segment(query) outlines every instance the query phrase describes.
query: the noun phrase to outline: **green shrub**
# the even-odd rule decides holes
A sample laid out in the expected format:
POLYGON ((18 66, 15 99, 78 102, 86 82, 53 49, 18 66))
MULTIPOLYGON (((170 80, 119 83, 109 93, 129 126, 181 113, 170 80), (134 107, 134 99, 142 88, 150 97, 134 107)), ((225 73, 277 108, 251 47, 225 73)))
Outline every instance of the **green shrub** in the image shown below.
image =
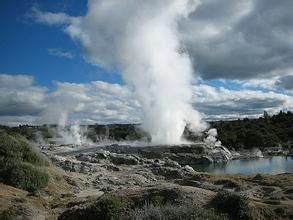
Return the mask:
POLYGON ((27 162, 36 165, 48 165, 48 162, 39 154, 32 149, 28 142, 26 142, 24 138, 18 135, 13 135, 15 136, 10 135, 5 132, 0 130, 0 165, 3 167, 6 163, 10 163, 10 161, 12 161, 27 162))
POLYGON ((137 202, 139 206, 142 206, 146 204, 144 203, 150 203, 154 205, 155 206, 161 206, 167 204, 171 204, 176 203, 177 200, 180 199, 181 195, 179 194, 177 190, 169 189, 163 189, 157 190, 159 189, 152 189, 154 190, 149 190, 147 194, 144 195, 140 201, 136 201, 136 204, 137 202))
POLYGON ((21 146, 22 156, 23 162, 27 162, 35 165, 42 166, 48 166, 49 163, 43 157, 43 156, 33 150, 31 146, 25 141, 20 139, 19 142, 21 146))
POLYGON ((4 163, 7 160, 21 160, 22 156, 21 147, 20 149, 19 143, 16 138, 13 137, 0 130, 0 162, 4 163))
POLYGON ((7 167, 1 172, 2 180, 5 183, 12 186, 32 192, 43 188, 47 186, 49 178, 48 174, 38 168, 37 168, 30 164, 26 163, 21 163, 17 164, 12 164, 7 167))
POLYGON ((150 203, 154 205, 155 206, 159 206, 163 204, 164 200, 165 199, 161 196, 159 195, 155 195, 150 198, 150 203))
POLYGON ((22 137, 16 134, 12 135, 8 134, 2 130, 0 130, 0 181, 6 184, 29 191, 35 191, 46 187, 49 179, 48 174, 36 167, 39 166, 48 165, 48 163, 41 155, 34 151, 27 141, 22 137))
POLYGON ((110 195, 105 195, 107 196, 103 196, 98 202, 95 207, 97 214, 97 219, 106 219, 104 220, 111 219, 116 219, 120 216, 123 211, 125 207, 125 205, 122 201, 122 199, 116 196, 110 195))
POLYGON ((17 218, 17 217, 14 211, 10 209, 5 209, 7 210, 1 210, 0 213, 0 219, 3 220, 16 220, 17 218))
POLYGON ((248 198, 245 196, 236 193, 226 192, 219 192, 212 200, 210 204, 216 211, 222 213, 226 213, 229 215, 230 219, 239 219, 244 220, 251 219, 250 215, 250 211, 248 205, 248 198))
POLYGON ((285 214, 285 212, 284 208, 280 207, 276 208, 275 207, 274 211, 277 215, 281 216, 285 214))

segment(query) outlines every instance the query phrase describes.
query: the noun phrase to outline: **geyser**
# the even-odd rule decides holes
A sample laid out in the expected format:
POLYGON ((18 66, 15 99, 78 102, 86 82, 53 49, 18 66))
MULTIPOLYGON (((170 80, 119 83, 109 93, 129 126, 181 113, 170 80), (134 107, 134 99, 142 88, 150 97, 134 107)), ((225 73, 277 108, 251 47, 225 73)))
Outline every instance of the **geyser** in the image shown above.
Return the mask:
POLYGON ((184 48, 178 29, 179 22, 183 19, 188 19, 188 15, 195 10, 200 1, 196 0, 105 0, 89 0, 87 15, 79 17, 69 17, 63 21, 67 26, 64 31, 73 39, 79 41, 84 48, 87 59, 94 64, 110 69, 115 69, 122 73, 124 79, 133 89, 143 109, 142 127, 151 135, 153 144, 177 144, 182 142, 181 137, 187 122, 192 130, 199 132, 205 129, 206 125, 201 120, 200 113, 194 110, 192 106, 192 87, 193 73, 190 59, 184 48))
POLYGON ((181 143, 181 136, 187 123, 191 123, 194 128, 198 128, 200 124, 200 115, 191 107, 192 91, 191 87, 192 77, 192 66, 189 57, 184 51, 180 42, 177 26, 178 19, 186 18, 189 12, 195 8, 194 2, 181 0, 175 0, 171 1, 164 1, 164 8, 148 9, 151 5, 146 6, 134 13, 133 17, 128 22, 125 35, 121 43, 119 52, 123 75, 126 81, 134 85, 136 94, 143 108, 143 126, 150 134, 154 143, 159 143, 176 144, 181 143))

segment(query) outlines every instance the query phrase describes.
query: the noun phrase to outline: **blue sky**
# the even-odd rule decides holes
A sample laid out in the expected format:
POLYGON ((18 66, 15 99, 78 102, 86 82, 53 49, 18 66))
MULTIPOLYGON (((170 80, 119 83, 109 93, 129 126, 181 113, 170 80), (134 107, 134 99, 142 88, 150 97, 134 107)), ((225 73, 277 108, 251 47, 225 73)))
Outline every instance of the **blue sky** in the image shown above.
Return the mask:
POLYGON ((62 11, 71 15, 77 16, 85 14, 86 10, 86 1, 71 0, 59 1, 51 1, 47 0, 37 1, 13 1, 6 0, 1 1, 0 14, 0 23, 1 27, 0 44, 1 51, 0 56, 0 72, 8 74, 24 74, 33 75, 38 84, 46 86, 50 88, 53 81, 83 83, 95 80, 101 80, 109 82, 122 82, 120 75, 116 73, 107 71, 87 63, 83 58, 82 52, 78 44, 71 40, 69 36, 64 34, 58 27, 50 26, 45 26, 35 22, 28 16, 33 6, 53 12, 57 12, 62 11), (50 48, 59 49, 71 53, 73 57, 69 59, 64 57, 53 56, 49 54, 50 48))

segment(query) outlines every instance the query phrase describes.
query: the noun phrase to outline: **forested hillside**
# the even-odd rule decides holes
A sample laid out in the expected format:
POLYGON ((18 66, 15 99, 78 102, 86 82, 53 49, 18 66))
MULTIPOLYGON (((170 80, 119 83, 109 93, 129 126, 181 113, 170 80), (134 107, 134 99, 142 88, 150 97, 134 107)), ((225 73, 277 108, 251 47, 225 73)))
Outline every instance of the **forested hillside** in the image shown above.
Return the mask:
POLYGON ((293 113, 289 111, 287 113, 282 111, 275 115, 270 116, 265 112, 263 117, 256 119, 250 119, 246 118, 242 120, 212 122, 211 126, 217 128, 219 138, 223 144, 229 148, 233 148, 237 150, 242 148, 247 149, 255 147, 263 148, 270 147, 274 147, 280 144, 284 147, 288 147, 293 141, 293 113))

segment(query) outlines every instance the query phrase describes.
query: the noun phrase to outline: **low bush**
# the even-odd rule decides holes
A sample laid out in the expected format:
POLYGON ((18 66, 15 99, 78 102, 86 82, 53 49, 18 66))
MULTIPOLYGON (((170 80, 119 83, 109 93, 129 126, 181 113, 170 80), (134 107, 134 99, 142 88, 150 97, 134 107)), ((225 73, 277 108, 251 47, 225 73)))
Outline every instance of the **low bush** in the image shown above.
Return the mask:
POLYGON ((140 200, 135 202, 141 207, 145 205, 145 203, 151 204, 155 206, 162 206, 168 204, 173 204, 177 201, 182 197, 180 193, 177 190, 173 189, 150 189, 147 194, 144 195, 140 200))
POLYGON ((30 164, 26 163, 22 163, 18 164, 12 164, 5 169, 1 174, 3 182, 9 185, 32 192, 43 188, 46 187, 49 179, 49 177, 47 173, 39 168, 37 168, 30 164))
POLYGON ((25 141, 21 139, 20 138, 19 142, 21 146, 22 156, 23 162, 27 162, 38 166, 48 166, 49 164, 47 160, 41 155, 33 150, 31 146, 25 141))
POLYGON ((6 210, 1 210, 0 213, 0 219, 3 220, 16 220, 17 218, 17 217, 14 211, 10 209, 4 209, 6 210))
POLYGON ((277 207, 279 208, 275 208, 274 211, 277 215, 281 216, 285 214, 285 211, 283 207, 277 207))
POLYGON ((1 130, 0 131, 0 166, 4 163, 8 163, 11 161, 27 162, 32 164, 41 166, 48 165, 48 163, 41 155, 34 151, 32 147, 29 144, 24 138, 18 135, 10 135, 5 132, 1 130))
POLYGON ((250 211, 248 205, 248 198, 245 196, 236 193, 226 192, 219 192, 212 200, 209 205, 214 208, 217 212, 224 213, 228 214, 230 219, 237 219, 246 220, 251 219, 250 215, 250 211))
POLYGON ((22 137, 18 135, 14 134, 10 135, 4 131, 0 129, 0 181, 6 184, 32 192, 46 187, 48 182, 49 178, 48 174, 40 169, 39 166, 44 166, 49 164, 41 155, 34 151, 27 141, 22 137))
POLYGON ((150 198, 150 203, 154 205, 155 206, 159 206, 163 205, 164 199, 162 196, 158 195, 155 195, 150 198))
POLYGON ((97 219, 106 219, 104 220, 111 219, 117 219, 121 214, 126 206, 122 199, 116 196, 112 195, 106 195, 101 198, 95 206, 95 208, 97 215, 96 214, 97 219))

